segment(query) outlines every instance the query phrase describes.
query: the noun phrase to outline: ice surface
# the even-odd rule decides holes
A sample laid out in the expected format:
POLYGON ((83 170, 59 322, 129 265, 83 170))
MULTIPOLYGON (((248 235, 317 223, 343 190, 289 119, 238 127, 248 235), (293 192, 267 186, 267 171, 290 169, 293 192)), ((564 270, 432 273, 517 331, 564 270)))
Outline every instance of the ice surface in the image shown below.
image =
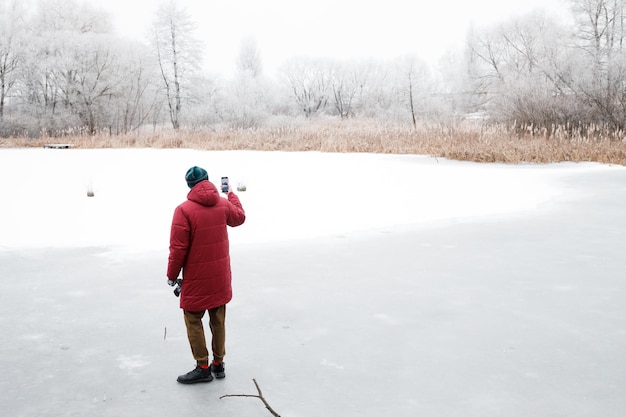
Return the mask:
POLYGON ((258 399, 218 398, 225 394, 255 393, 252 377, 258 381, 268 401, 283 416, 585 416, 622 417, 626 412, 626 307, 625 298, 626 169, 595 164, 567 164, 511 166, 465 163, 420 156, 303 153, 211 152, 184 150, 102 150, 0 149, 0 276, 7 282, 0 296, 0 393, 0 406, 6 416, 270 416, 258 399), (227 379, 199 386, 180 386, 174 379, 194 367, 179 308, 164 278, 172 209, 186 197, 185 170, 194 164, 206 167, 212 180, 228 174, 233 184, 244 181, 248 190, 239 194, 248 216, 246 224, 231 231, 235 297, 228 307, 227 379))

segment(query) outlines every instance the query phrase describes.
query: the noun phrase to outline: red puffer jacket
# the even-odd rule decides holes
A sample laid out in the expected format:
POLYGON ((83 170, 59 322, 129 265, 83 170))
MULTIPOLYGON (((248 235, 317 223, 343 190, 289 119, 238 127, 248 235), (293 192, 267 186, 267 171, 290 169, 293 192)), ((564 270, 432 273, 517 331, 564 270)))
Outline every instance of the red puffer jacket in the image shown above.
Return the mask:
POLYGON ((238 197, 232 192, 228 194, 228 198, 222 198, 214 184, 208 181, 201 181, 190 190, 186 201, 178 206, 175 210, 172 223, 170 239, 170 250, 167 274, 168 279, 176 280, 182 268, 184 280, 180 297, 180 308, 189 311, 201 311, 224 305, 232 299, 231 272, 227 226, 239 226, 245 222, 245 213, 238 197))

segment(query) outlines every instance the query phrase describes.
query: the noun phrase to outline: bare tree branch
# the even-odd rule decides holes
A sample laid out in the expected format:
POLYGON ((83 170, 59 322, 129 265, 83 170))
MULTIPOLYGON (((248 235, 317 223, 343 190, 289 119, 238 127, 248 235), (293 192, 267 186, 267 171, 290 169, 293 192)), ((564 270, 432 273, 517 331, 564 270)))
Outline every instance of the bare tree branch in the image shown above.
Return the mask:
POLYGON ((280 415, 274 410, 272 408, 269 404, 264 397, 260 388, 255 378, 253 380, 258 393, 258 395, 250 394, 236 394, 224 395, 220 397, 220 399, 228 397, 242 397, 259 398, 263 403, 269 412, 275 417, 280 417, 280 415))

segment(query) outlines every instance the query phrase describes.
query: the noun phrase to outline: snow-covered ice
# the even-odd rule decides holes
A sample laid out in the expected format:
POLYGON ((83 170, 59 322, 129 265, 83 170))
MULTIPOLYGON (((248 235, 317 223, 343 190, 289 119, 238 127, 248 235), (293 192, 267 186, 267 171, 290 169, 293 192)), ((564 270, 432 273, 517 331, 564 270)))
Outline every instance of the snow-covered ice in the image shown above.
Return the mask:
POLYGON ((587 416, 620 417, 626 414, 626 286, 624 282, 626 237, 626 168, 594 164, 507 165, 466 163, 422 156, 183 150, 114 150, 0 149, 0 275, 6 284, 0 296, 0 393, 0 408, 6 416, 269 416, 258 399, 218 397, 227 394, 256 394, 252 379, 257 379, 268 401, 282 416, 587 416), (246 224, 230 231, 234 279, 234 300, 228 305, 227 379, 197 386, 180 386, 174 379, 194 367, 177 301, 165 281, 169 228, 174 208, 186 197, 185 171, 192 165, 204 166, 212 180, 228 175, 233 184, 244 183, 247 189, 239 194, 247 214, 246 224))

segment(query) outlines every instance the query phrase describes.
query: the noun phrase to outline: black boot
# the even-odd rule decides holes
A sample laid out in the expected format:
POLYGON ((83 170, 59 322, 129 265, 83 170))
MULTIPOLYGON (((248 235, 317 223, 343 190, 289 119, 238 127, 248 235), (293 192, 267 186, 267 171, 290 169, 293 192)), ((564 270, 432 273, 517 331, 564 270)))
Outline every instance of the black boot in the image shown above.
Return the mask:
POLYGON ((184 384, 190 384, 202 382, 211 382, 213 379, 210 368, 204 369, 196 365, 196 368, 184 375, 178 376, 177 381, 184 384))
POLYGON ((220 379, 225 378, 225 369, 224 364, 223 362, 219 364, 215 364, 215 362, 212 362, 210 366, 211 371, 214 373, 216 378, 220 379))

